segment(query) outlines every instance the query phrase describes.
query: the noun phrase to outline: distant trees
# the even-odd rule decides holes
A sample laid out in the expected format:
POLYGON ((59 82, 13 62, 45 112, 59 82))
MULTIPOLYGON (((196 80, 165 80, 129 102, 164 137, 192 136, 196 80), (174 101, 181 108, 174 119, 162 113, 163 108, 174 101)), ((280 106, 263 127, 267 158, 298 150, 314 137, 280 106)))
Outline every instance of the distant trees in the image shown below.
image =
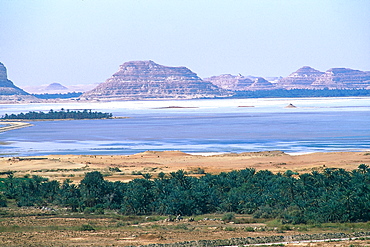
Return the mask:
POLYGON ((85 177, 78 185, 72 184, 68 179, 61 184, 38 176, 16 178, 10 173, 7 178, 0 179, 0 206, 6 206, 6 201, 13 198, 19 206, 36 206, 57 205, 68 207, 73 211, 96 212, 101 212, 105 209, 117 210, 120 214, 137 215, 159 214, 164 215, 192 215, 219 212, 230 212, 244 214, 251 214, 257 218, 280 218, 283 222, 296 224, 302 223, 341 222, 370 221, 370 168, 363 164, 353 171, 346 171, 342 169, 327 168, 321 172, 314 171, 310 173, 298 174, 290 171, 276 174, 266 170, 256 172, 253 168, 214 175, 206 174, 199 178, 189 176, 182 170, 166 174, 162 173, 157 178, 153 179, 149 176, 131 181, 127 183, 106 181, 100 172, 94 172, 86 173, 85 177))
POLYGON ((88 110, 86 109, 81 111, 69 110, 70 109, 64 110, 63 108, 59 111, 55 111, 51 109, 49 112, 41 112, 31 111, 27 113, 11 114, 6 114, 0 119, 20 119, 25 120, 46 119, 97 119, 110 118, 113 116, 112 113, 93 112, 92 110, 88 110))
POLYGON ((71 92, 67 93, 60 93, 52 94, 48 93, 38 94, 33 94, 33 96, 34 96, 41 99, 63 99, 76 98, 81 96, 83 94, 80 92, 71 92))

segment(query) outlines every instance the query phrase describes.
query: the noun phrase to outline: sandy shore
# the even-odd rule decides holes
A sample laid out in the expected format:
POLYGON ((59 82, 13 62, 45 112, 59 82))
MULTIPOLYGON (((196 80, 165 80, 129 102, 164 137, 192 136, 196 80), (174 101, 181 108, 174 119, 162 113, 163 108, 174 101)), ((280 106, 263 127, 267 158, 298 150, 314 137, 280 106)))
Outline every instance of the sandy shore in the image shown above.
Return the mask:
POLYGON ((16 171, 15 176, 21 176, 28 174, 46 176, 52 179, 63 180, 68 177, 72 180, 79 181, 83 177, 86 172, 97 170, 109 175, 105 179, 112 180, 128 181, 134 178, 141 178, 140 173, 150 173, 154 177, 161 172, 168 173, 182 169, 197 177, 200 169, 206 173, 216 174, 223 172, 248 168, 253 168, 257 170, 269 170, 275 173, 290 170, 300 173, 308 173, 314 170, 321 171, 326 168, 342 168, 346 170, 352 170, 357 168, 361 164, 365 164, 370 165, 370 152, 345 152, 315 153, 299 155, 289 155, 279 151, 245 153, 237 154, 229 154, 210 156, 191 155, 178 151, 170 151, 160 152, 148 151, 129 156, 115 155, 55 155, 31 157, 15 157, 11 158, 7 157, 0 158, 0 172, 12 171, 16 171), (120 171, 113 171, 109 168, 118 168, 120 171))
POLYGON ((16 129, 32 126, 32 124, 24 122, 18 121, 19 122, 7 121, 2 121, 1 120, 0 125, 7 125, 3 127, 0 127, 0 132, 3 132, 16 129))

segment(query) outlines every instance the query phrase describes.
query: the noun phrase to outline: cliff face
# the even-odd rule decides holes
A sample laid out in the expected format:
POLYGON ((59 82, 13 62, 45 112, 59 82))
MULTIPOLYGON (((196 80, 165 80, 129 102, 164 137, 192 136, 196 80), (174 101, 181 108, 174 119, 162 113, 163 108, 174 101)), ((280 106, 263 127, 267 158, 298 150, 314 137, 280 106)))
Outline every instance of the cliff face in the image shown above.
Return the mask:
POLYGON ((277 84, 278 87, 288 89, 296 88, 319 89, 327 88, 332 89, 370 89, 370 71, 362 71, 345 68, 334 68, 330 69, 325 72, 321 72, 310 67, 306 66, 301 68, 287 77, 280 79, 277 84))
POLYGON ((152 61, 132 61, 122 64, 117 72, 103 83, 99 84, 96 88, 83 94, 81 97, 88 98, 117 98, 130 99, 153 98, 190 98, 213 97, 219 97, 226 96, 230 93, 210 83, 203 81, 194 73, 186 67, 169 67, 157 64, 152 61))
POLYGON ((333 68, 328 70, 321 76, 316 79, 312 84, 313 87, 318 88, 326 88, 347 89, 355 89, 370 88, 370 71, 362 71, 345 68, 333 68))
POLYGON ((247 77, 239 75, 237 76, 232 75, 228 74, 223 75, 210 77, 203 80, 208 81, 221 88, 233 91, 248 91, 265 90, 269 90, 276 89, 274 85, 263 78, 261 77, 247 77))
POLYGON ((270 82, 261 77, 260 78, 256 78, 252 85, 249 88, 249 90, 255 91, 258 90, 269 90, 276 89, 274 85, 270 82))
POLYGON ((22 95, 24 96, 29 94, 21 89, 14 85, 13 82, 7 79, 7 73, 6 68, 0 61, 0 93, 1 99, 6 99, 6 97, 4 96, 22 95))
POLYGON ((283 88, 287 89, 296 88, 312 88, 311 86, 314 81, 324 73, 320 71, 314 69, 308 66, 304 66, 291 74, 287 77, 283 78, 278 81, 277 86, 283 88))
POLYGON ((253 81, 250 79, 246 77, 240 75, 236 76, 229 74, 223 74, 223 75, 208 77, 210 78, 205 78, 202 80, 210 82, 215 85, 221 88, 228 90, 237 91, 241 91, 248 90, 248 87, 252 85, 253 81))

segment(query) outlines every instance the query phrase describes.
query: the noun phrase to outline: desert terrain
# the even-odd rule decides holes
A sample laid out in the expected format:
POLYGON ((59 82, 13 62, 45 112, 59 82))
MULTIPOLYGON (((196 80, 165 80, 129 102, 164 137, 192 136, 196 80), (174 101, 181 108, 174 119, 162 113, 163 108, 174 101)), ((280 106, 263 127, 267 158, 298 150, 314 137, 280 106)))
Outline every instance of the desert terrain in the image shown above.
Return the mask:
MULTIPOLYGON (((158 243, 162 244, 196 240, 210 240, 252 237, 285 236, 308 234, 339 232, 350 234, 354 232, 368 232, 370 228, 369 223, 359 223, 304 225, 287 226, 270 219, 254 219, 249 215, 235 215, 232 221, 223 219, 224 215, 217 214, 187 217, 179 221, 167 221, 168 216, 126 216, 120 215, 113 211, 106 211, 102 214, 73 213, 63 208, 45 208, 27 207, 19 208, 10 202, 7 208, 0 208, 0 246, 134 246, 158 243)), ((154 179, 159 172, 167 173, 182 170, 186 171, 189 176, 202 176, 205 172, 214 174, 247 168, 254 168, 258 170, 269 170, 276 173, 291 170, 300 174, 330 168, 342 168, 348 170, 356 169, 360 164, 370 164, 370 152, 348 152, 316 153, 297 155, 289 155, 279 151, 275 151, 217 155, 211 156, 192 155, 177 151, 166 151, 162 152, 149 151, 126 156, 111 155, 57 155, 26 157, 0 157, 0 172, 4 178, 10 170, 17 177, 22 177, 26 175, 37 175, 60 181, 69 179, 78 184, 86 172, 95 171, 100 171, 108 181, 129 181, 136 178, 142 178, 141 174, 150 173, 154 179)), ((285 243, 280 246, 370 246, 370 238, 364 238, 339 241, 335 240, 320 242, 285 243)))
POLYGON ((146 151, 146 152, 130 155, 56 155, 25 157, 0 157, 0 172, 13 171, 15 176, 23 176, 27 174, 43 176, 55 180, 62 181, 68 178, 78 183, 83 177, 86 172, 93 171, 99 171, 105 174, 105 179, 112 181, 129 181, 135 178, 142 178, 141 174, 147 173, 151 174, 154 179, 159 172, 167 173, 182 170, 186 171, 190 175, 199 176, 204 173, 208 173, 215 174, 248 168, 253 168, 257 170, 269 170, 275 173, 281 172, 282 173, 288 170, 299 173, 308 173, 315 170, 320 171, 326 168, 342 168, 349 171, 355 169, 361 164, 370 164, 370 152, 339 152, 315 153, 296 155, 289 155, 280 151, 253 152, 247 153, 214 155, 210 156, 194 155, 187 154, 180 151, 165 151, 161 152, 153 151, 146 151))

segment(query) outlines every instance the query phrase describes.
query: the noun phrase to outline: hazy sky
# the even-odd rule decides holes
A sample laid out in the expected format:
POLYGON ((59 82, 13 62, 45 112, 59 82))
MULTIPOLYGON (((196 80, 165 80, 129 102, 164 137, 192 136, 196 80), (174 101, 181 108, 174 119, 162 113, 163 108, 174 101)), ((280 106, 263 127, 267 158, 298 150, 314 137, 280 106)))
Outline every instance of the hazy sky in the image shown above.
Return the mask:
POLYGON ((9 79, 19 86, 41 85, 56 82, 66 85, 99 83, 104 81, 118 70, 119 65, 127 61, 138 60, 152 60, 160 64, 170 66, 186 66, 201 77, 206 77, 225 73, 261 76, 286 76, 304 65, 308 65, 323 71, 333 67, 345 67, 363 70, 370 70, 370 0, 215 0, 21 0, 0 0, 0 61, 7 67, 9 79))

